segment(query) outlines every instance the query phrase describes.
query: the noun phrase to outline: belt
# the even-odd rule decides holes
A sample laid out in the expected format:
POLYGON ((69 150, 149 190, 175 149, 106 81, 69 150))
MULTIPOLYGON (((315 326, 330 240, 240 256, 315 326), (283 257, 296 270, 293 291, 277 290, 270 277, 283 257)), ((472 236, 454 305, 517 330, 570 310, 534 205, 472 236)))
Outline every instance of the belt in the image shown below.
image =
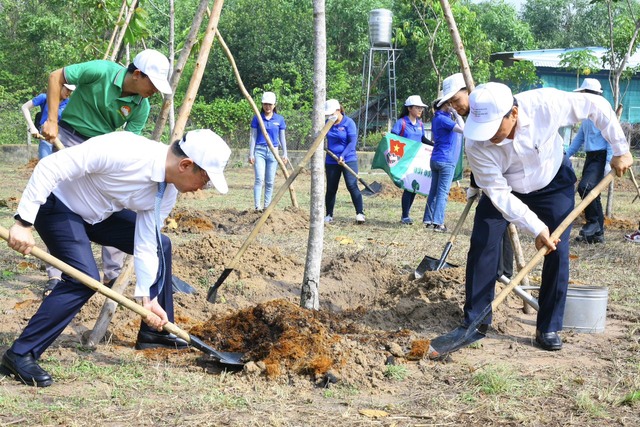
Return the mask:
POLYGON ((73 135, 76 135, 84 140, 91 138, 84 135, 77 131, 70 125, 64 121, 60 121, 59 123, 59 127, 61 127, 73 135))

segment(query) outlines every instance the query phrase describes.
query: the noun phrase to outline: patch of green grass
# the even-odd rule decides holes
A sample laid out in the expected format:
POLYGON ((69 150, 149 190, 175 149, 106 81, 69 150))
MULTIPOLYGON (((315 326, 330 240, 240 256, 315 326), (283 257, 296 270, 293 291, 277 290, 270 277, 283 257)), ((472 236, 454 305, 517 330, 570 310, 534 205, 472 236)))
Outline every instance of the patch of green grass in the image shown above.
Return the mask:
POLYGON ((230 393, 226 393, 218 389, 211 389, 209 392, 199 396, 199 400, 204 404, 209 406, 222 407, 229 409, 240 409, 249 407, 248 402, 244 396, 237 396, 230 393))
POLYGON ((490 395, 517 394, 523 385, 523 379, 518 377, 516 373, 510 368, 505 366, 498 365, 494 366, 488 366, 476 372, 471 379, 471 383, 482 393, 490 395))
POLYGON ((384 376, 387 378, 398 381, 404 381, 408 376, 408 371, 405 365, 388 365, 384 372, 384 376))
POLYGON ((623 397, 620 402, 620 404, 625 405, 633 406, 634 404, 638 404, 640 401, 640 390, 636 390, 632 392, 631 392, 623 397))
POLYGON ((592 417, 597 418, 604 418, 608 416, 608 415, 603 405, 599 404, 598 402, 591 398, 589 394, 585 392, 579 392, 575 398, 577 409, 582 412, 592 417))
POLYGON ((0 274, 0 279, 3 280, 9 280, 15 277, 16 273, 12 271, 6 270, 2 270, 0 274))

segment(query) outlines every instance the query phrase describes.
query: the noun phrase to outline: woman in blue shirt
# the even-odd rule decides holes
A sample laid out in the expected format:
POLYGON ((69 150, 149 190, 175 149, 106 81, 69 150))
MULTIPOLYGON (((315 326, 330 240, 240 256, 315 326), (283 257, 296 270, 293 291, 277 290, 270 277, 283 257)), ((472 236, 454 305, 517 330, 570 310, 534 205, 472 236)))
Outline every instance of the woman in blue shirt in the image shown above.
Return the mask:
MULTIPOLYGON (((392 128, 391 133, 419 142, 427 142, 421 117, 426 106, 422 101, 420 95, 412 95, 407 98, 399 118, 392 128)), ((402 224, 411 225, 413 222, 409 215, 410 210, 415 198, 416 194, 405 189, 402 196, 402 211, 401 220, 402 224)))
POLYGON ((434 117, 432 121, 432 135, 434 146, 430 162, 432 177, 431 185, 423 218, 423 222, 428 229, 431 225, 436 232, 448 232, 444 223, 445 211, 457 160, 454 156, 461 141, 461 135, 464 129, 464 122, 448 102, 438 107, 439 99, 433 103, 434 117))
MULTIPOLYGON (((278 163, 275 157, 268 147, 266 140, 261 130, 257 116, 254 116, 251 125, 249 159, 249 163, 254 166, 255 175, 254 188, 254 204, 257 211, 262 211, 261 199, 262 187, 265 186, 264 199, 264 208, 268 207, 271 201, 278 163)), ((283 152, 282 159, 285 164, 288 160, 287 153, 285 133, 286 125, 284 118, 280 115, 276 113, 276 95, 272 92, 265 92, 262 97, 262 106, 261 117, 270 139, 275 148, 282 147, 283 152)))
MULTIPOLYGON (((36 137, 40 131, 42 124, 47 120, 48 116, 47 93, 42 93, 23 104, 21 108, 26 121, 29 127, 29 132, 32 136, 36 137), (32 120, 30 110, 36 107, 40 107, 41 110, 37 125, 32 120)), ((64 84, 60 93, 60 101, 58 109, 58 120, 61 120, 61 115, 69 100, 69 97, 75 89, 75 85, 64 84)), ((53 145, 45 140, 41 140, 38 149, 38 156, 40 160, 53 152, 53 145)))
POLYGON ((336 99, 332 99, 325 102, 324 109, 325 116, 334 115, 338 118, 327 134, 327 149, 338 157, 339 161, 334 160, 331 156, 327 155, 325 161, 325 169, 327 185, 325 198, 326 212, 325 223, 333 223, 333 214, 340 177, 342 174, 356 211, 356 223, 361 224, 365 222, 365 217, 363 209, 363 199, 357 183, 357 178, 341 166, 345 164, 358 174, 358 165, 356 149, 357 141, 357 127, 352 119, 344 115, 344 110, 336 99))

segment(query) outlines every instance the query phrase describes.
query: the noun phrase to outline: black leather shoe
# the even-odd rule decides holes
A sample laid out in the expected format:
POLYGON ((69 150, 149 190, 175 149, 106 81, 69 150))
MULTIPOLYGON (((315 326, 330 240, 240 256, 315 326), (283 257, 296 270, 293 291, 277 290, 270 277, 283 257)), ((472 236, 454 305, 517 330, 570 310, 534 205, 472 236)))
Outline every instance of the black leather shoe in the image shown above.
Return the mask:
POLYGON ((580 231, 579 234, 583 236, 588 237, 592 236, 601 231, 602 231, 598 222, 590 222, 586 224, 585 224, 580 231))
POLYGON ((188 348, 188 343, 184 340, 176 336, 176 335, 164 332, 156 332, 144 330, 140 330, 137 337, 137 341, 135 345, 135 349, 140 350, 158 348, 162 348, 182 350, 188 348))
POLYGON ((1 367, 4 374, 14 376, 16 380, 28 385, 40 387, 48 387, 53 383, 52 376, 39 366, 31 354, 20 356, 9 350, 8 350, 3 354, 1 367))
POLYGON ((549 351, 556 351, 561 349, 563 344, 561 339, 557 332, 549 332, 543 333, 536 329, 536 343, 543 349, 549 351))

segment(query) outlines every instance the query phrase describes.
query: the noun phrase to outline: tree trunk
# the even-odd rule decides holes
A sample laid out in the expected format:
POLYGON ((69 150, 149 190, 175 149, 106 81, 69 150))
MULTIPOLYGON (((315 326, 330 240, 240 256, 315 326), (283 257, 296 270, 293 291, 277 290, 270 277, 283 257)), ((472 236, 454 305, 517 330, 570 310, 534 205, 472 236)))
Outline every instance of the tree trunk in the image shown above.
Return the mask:
POLYGON ((105 60, 110 57, 109 56, 112 47, 117 34, 118 34, 120 27, 118 24, 120 21, 126 9, 127 4, 127 0, 123 0, 123 1, 119 15, 116 21, 116 24, 113 31, 107 48, 104 55, 103 59, 105 60))
MULTIPOLYGON (((324 160, 323 147, 320 146, 312 158, 311 163, 310 219, 310 224, 304 275, 302 284, 300 305, 305 308, 319 310, 319 303, 320 270, 323 250, 324 226, 324 213, 325 209, 324 198, 325 189, 324 176, 324 160)), ((325 0, 313 0, 314 20, 314 103, 313 127, 314 134, 318 133, 323 126, 324 120, 323 107, 326 97, 326 29, 325 0)))
POLYGON ((126 32, 126 29, 134 13, 138 3, 136 0, 129 8, 126 14, 125 21, 117 37, 112 50, 110 60, 115 61, 126 32))
POLYGON ((467 59, 463 43, 462 43, 456 23, 448 0, 439 0, 452 37, 454 48, 459 60, 462 73, 468 90, 471 91, 475 88, 475 86, 467 59))
MULTIPOLYGON (((192 49, 197 39, 198 31, 200 27, 207 10, 209 0, 202 0, 194 17, 191 28, 177 62, 174 67, 170 80, 171 88, 174 94, 166 96, 151 137, 152 140, 160 141, 165 126, 170 113, 173 118, 173 103, 175 91, 182 75, 185 65, 187 62, 192 49)), ((170 134, 173 133, 174 124, 172 119, 170 134)))
MULTIPOLYGON (((173 70, 175 69, 175 7, 174 0, 170 0, 169 4, 170 6, 170 30, 169 51, 170 69, 173 70)), ((171 131, 174 128, 175 124, 175 117, 174 102, 175 98, 172 89, 172 95, 165 97, 169 105, 168 109, 169 113, 169 127, 171 131)), ((173 141, 169 141, 170 143, 173 141)))
POLYGON ((179 111, 175 126, 172 132, 172 141, 181 138, 194 101, 205 69, 206 63, 215 35, 221 12, 223 6, 224 0, 216 0, 210 15, 209 23, 202 41, 200 50, 193 74, 183 102, 179 111))

